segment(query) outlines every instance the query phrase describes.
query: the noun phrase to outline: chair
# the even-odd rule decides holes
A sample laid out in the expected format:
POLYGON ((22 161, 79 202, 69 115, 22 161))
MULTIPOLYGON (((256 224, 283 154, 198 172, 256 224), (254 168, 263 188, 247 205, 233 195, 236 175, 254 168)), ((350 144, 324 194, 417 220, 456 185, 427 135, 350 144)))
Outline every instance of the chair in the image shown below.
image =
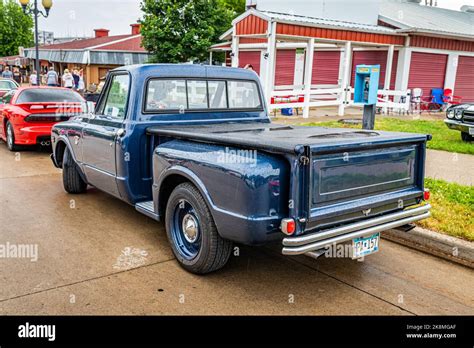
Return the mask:
POLYGON ((458 105, 462 103, 462 97, 456 96, 453 95, 453 93, 452 89, 445 89, 443 95, 443 100, 445 104, 452 105, 458 105))
POLYGON ((421 111, 421 106, 423 94, 423 90, 420 88, 414 88, 411 95, 411 110, 412 112, 417 111, 421 111))

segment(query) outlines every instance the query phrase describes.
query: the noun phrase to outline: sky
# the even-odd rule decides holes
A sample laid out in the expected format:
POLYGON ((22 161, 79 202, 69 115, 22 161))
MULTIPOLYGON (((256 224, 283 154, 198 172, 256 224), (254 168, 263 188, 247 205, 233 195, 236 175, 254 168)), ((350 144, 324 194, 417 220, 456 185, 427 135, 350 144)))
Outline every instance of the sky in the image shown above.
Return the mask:
MULTIPOLYGON (((140 0, 53 0, 53 7, 47 19, 41 18, 39 22, 40 30, 51 31, 55 32, 55 37, 88 37, 93 36, 93 29, 98 28, 105 28, 110 30, 110 35, 130 34, 130 24, 135 23, 142 16, 140 8, 140 0)), ((462 5, 470 5, 474 6, 474 0, 438 0, 438 7, 459 10, 462 5)), ((333 0, 336 1, 354 1, 352 0, 333 0)))

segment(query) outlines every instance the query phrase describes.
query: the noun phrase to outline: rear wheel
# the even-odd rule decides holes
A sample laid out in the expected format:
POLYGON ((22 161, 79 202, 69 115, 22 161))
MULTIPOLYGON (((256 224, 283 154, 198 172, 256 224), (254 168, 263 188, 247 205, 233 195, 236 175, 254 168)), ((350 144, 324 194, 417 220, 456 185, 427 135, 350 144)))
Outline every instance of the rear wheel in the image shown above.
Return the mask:
POLYGON ((206 202, 196 187, 189 183, 183 183, 175 188, 170 197, 167 204, 165 220, 167 235, 174 254, 181 266, 188 271, 197 274, 205 274, 222 268, 227 262, 230 256, 232 249, 232 242, 222 239, 218 233, 215 223, 206 202))
POLYGON ((87 184, 82 178, 79 171, 77 165, 71 155, 67 146, 64 151, 62 166, 63 170, 63 185, 66 192, 73 194, 77 194, 86 192, 87 188, 87 184))
POLYGON ((471 135, 467 133, 463 132, 461 132, 461 136, 462 140, 466 142, 470 142, 474 141, 474 137, 471 135))
POLYGON ((21 147, 15 144, 15 139, 14 130, 12 125, 9 120, 8 122, 7 120, 6 127, 6 138, 7 148, 11 151, 17 151, 21 149, 21 147))

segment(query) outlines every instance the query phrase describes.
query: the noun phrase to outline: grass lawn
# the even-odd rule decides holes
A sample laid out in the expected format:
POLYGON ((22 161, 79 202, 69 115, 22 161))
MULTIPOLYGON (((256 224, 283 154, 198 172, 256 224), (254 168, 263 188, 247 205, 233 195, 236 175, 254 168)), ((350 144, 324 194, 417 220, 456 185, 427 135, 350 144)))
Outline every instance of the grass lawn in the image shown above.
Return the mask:
MULTIPOLYGON (((433 149, 474 155, 474 143, 463 142, 459 131, 450 130, 444 123, 442 120, 403 120, 395 118, 382 117, 378 117, 376 121, 375 130, 393 131, 408 132, 426 134, 431 134, 434 138, 428 142, 428 148, 433 149)), ((324 122, 306 123, 302 125, 315 126, 338 127, 349 128, 361 128, 361 125, 349 125, 334 121, 329 122, 324 122)))
POLYGON ((432 216, 428 219, 417 222, 418 225, 425 228, 470 241, 474 241, 474 186, 464 186, 453 183, 448 183, 442 180, 438 180, 427 178, 424 185, 431 190, 430 204, 432 205, 432 216))

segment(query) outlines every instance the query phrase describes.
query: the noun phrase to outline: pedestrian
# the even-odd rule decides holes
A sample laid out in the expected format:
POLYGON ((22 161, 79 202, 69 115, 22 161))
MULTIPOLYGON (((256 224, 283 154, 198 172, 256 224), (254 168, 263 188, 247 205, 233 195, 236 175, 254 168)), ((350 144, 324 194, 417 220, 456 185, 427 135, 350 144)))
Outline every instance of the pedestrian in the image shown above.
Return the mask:
POLYGON ((16 81, 20 86, 22 82, 22 75, 20 71, 16 66, 13 70, 13 77, 14 81, 16 81))
POLYGON ((4 71, 2 73, 2 78, 11 79, 13 78, 13 75, 8 66, 5 66, 4 71))
POLYGON ((83 93, 85 89, 85 85, 83 73, 83 69, 82 68, 79 72, 79 76, 78 91, 82 93, 83 93))
POLYGON ((50 66, 48 73, 46 75, 46 81, 48 86, 54 86, 54 87, 58 86, 58 75, 53 66, 50 66))
POLYGON ((37 71, 35 69, 30 75, 29 79, 30 85, 34 86, 37 85, 38 79, 37 71))
POLYGON ((63 73, 62 78, 63 87, 70 88, 71 90, 74 86, 74 80, 73 75, 68 71, 70 70, 66 69, 64 71, 64 75, 63 73))
POLYGON ((72 74, 74 82, 74 89, 77 90, 78 90, 80 77, 78 72, 77 69, 74 69, 72 74))

